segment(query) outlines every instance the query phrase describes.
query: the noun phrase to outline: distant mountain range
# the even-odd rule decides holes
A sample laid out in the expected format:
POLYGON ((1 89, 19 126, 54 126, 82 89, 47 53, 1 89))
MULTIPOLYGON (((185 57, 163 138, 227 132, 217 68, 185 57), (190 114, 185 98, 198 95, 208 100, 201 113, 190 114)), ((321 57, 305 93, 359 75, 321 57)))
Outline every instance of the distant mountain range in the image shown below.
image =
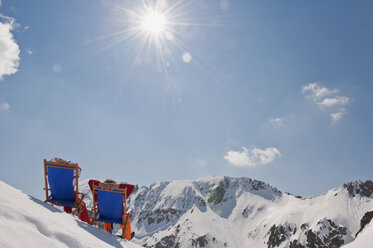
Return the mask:
MULTIPOLYGON (((338 247, 354 241, 356 233, 363 228, 361 221, 364 215, 373 209, 373 181, 362 182, 358 181, 347 183, 340 187, 332 189, 324 194, 309 198, 304 198, 283 192, 263 182, 247 178, 215 177, 193 180, 182 180, 167 182, 158 182, 146 187, 137 187, 128 200, 128 206, 133 210, 131 218, 132 228, 136 233, 134 242, 138 243, 145 247, 167 248, 172 247, 256 247, 287 247, 291 248, 314 247, 338 247)), ((92 204, 92 198, 87 181, 82 181, 79 186, 81 191, 88 193, 86 201, 89 208, 92 204)))

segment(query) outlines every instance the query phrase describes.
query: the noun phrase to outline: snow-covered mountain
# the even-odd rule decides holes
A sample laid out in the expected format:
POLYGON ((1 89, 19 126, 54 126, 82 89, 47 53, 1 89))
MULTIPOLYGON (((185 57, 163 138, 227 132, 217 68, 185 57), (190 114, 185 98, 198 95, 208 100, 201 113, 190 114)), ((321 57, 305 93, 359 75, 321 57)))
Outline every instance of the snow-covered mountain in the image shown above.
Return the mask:
MULTIPOLYGON (((340 187, 332 189, 322 195, 310 198, 303 198, 284 193, 265 183, 247 178, 211 177, 190 181, 157 182, 148 187, 137 187, 127 203, 133 210, 132 227, 136 233, 134 240, 130 242, 118 238, 98 228, 85 223, 55 207, 27 195, 0 181, 0 247, 158 247, 285 247, 295 248, 306 247, 340 247, 345 244, 349 248, 368 248, 373 244, 373 223, 369 223, 373 217, 373 181, 347 183, 340 187)), ((87 181, 81 181, 80 190, 88 193, 86 200, 88 207, 93 203, 87 181)))
MULTIPOLYGON (((128 200, 128 205, 133 211, 131 219, 132 229, 136 232, 135 242, 147 247, 288 247, 292 248, 309 247, 339 247, 354 240, 356 234, 360 228, 360 221, 366 212, 373 209, 373 181, 347 183, 340 187, 332 189, 322 195, 310 198, 303 198, 282 192, 266 183, 248 178, 209 177, 196 180, 184 180, 168 182, 158 182, 146 187, 137 187, 128 200)), ((81 181, 80 190, 90 193, 87 181, 81 181)), ((88 195, 87 204, 91 205, 91 195, 88 195)))

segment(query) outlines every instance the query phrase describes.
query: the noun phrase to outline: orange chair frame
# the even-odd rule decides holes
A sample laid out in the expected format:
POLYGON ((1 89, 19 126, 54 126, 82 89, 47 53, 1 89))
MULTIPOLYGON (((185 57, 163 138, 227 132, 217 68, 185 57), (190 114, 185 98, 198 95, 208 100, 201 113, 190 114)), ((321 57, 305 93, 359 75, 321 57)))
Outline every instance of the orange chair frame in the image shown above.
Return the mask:
POLYGON ((97 217, 98 213, 98 203, 96 198, 97 192, 98 190, 103 191, 119 193, 123 193, 124 194, 123 201, 123 206, 122 225, 124 225, 123 231, 121 237, 123 240, 125 232, 128 218, 129 218, 131 211, 131 210, 126 211, 127 190, 127 188, 120 188, 120 184, 104 183, 99 183, 98 185, 94 185, 92 186, 93 204, 93 223, 96 222, 97 217))

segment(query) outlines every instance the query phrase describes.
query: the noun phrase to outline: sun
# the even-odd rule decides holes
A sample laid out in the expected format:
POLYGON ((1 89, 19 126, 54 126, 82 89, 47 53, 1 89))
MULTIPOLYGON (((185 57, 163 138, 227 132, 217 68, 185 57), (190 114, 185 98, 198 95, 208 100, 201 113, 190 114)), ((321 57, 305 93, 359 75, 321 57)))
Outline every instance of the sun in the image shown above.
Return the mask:
POLYGON ((165 14, 163 14, 159 12, 153 11, 151 11, 146 14, 146 15, 142 17, 142 24, 141 26, 143 30, 152 34, 159 34, 163 32, 165 30, 167 22, 165 14))
POLYGON ((120 0, 121 3, 113 5, 112 9, 113 17, 112 22, 113 32, 102 37, 102 39, 107 39, 111 41, 103 49, 107 49, 115 45, 120 44, 125 49, 129 49, 134 58, 131 67, 142 65, 152 64, 156 70, 166 72, 172 63, 180 60, 186 63, 192 62, 193 58, 197 58, 194 54, 192 50, 183 40, 189 41, 194 39, 195 32, 189 32, 199 26, 206 26, 206 24, 200 22, 200 18, 194 16, 199 7, 194 5, 194 1, 172 0, 140 0, 136 1, 130 0, 120 0))

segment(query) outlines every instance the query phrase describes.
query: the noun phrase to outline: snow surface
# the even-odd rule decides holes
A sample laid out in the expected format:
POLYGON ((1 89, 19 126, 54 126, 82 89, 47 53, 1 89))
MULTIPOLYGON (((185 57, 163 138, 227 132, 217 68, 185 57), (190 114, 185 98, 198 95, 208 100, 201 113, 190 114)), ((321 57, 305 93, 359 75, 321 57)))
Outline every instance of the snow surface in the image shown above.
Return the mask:
POLYGON ((0 182, 0 247, 4 248, 17 247, 36 247, 40 248, 61 247, 103 247, 124 247, 135 248, 142 247, 131 242, 123 240, 96 227, 90 225, 77 219, 77 217, 65 213, 60 209, 29 196, 1 181, 0 182))
POLYGON ((372 248, 373 246, 373 224, 371 221, 371 223, 367 225, 364 229, 357 237, 354 241, 342 247, 345 248, 372 248))

